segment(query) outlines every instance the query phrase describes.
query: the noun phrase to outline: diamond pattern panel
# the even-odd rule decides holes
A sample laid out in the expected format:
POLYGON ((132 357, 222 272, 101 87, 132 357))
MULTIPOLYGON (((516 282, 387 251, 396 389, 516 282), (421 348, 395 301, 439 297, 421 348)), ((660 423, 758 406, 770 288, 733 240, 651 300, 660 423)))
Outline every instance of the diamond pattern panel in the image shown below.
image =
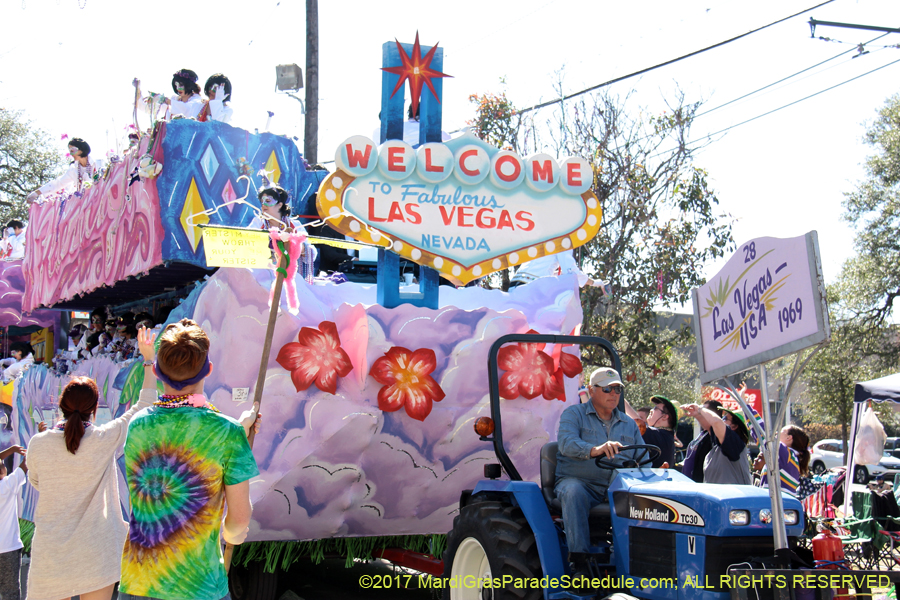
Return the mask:
POLYGON ((272 150, 265 167, 265 171, 269 174, 270 179, 272 183, 278 185, 282 173, 275 150, 272 150))
POLYGON ((219 162, 215 155, 211 145, 207 145, 206 149, 201 158, 200 163, 204 174, 206 178, 207 185, 211 185, 219 166, 219 162))
POLYGON ((180 216, 180 223, 185 234, 192 247, 193 252, 196 252, 201 238, 201 231, 198 225, 203 224, 207 224, 210 220, 208 215, 199 215, 205 208, 195 180, 192 177, 190 186, 180 216), (188 218, 192 215, 198 215, 192 219, 193 227, 188 222, 188 218))
MULTIPOLYGON (((293 212, 302 212, 307 196, 316 190, 325 173, 303 171, 303 161, 292 140, 270 135, 255 135, 223 123, 214 122, 202 123, 181 119, 168 124, 163 142, 165 167, 157 179, 161 220, 166 233, 162 240, 162 254, 165 260, 178 260, 204 266, 200 230, 187 224, 187 218, 206 209, 218 207, 247 193, 251 204, 255 204, 255 192, 261 182, 257 172, 262 169, 269 171, 268 181, 276 182, 290 192, 294 200, 293 212), (237 179, 245 172, 252 180, 251 184, 237 179)), ((250 207, 232 203, 213 215, 198 217, 194 223, 246 226, 254 216, 250 207)))
POLYGON ((233 188, 230 180, 228 180, 224 187, 221 195, 222 199, 225 204, 225 208, 230 214, 234 209, 235 205, 227 203, 232 202, 238 198, 233 188))

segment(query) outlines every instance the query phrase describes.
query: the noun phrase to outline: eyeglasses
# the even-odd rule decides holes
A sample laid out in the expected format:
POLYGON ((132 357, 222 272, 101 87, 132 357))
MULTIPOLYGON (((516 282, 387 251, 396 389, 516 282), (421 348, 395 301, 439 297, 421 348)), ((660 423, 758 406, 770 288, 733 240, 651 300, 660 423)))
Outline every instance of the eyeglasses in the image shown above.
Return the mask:
POLYGON ((595 385, 592 387, 598 388, 605 393, 616 393, 621 395, 624 391, 624 387, 620 385, 608 386, 603 386, 595 385))

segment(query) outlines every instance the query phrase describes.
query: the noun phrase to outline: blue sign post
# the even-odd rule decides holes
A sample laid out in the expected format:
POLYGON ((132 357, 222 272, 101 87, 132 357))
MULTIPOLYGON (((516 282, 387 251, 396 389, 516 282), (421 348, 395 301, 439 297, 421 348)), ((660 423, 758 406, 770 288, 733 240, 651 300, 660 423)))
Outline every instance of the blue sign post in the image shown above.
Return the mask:
MULTIPOLYGON (((442 88, 443 48, 419 48, 418 33, 415 44, 401 44, 397 42, 386 42, 383 46, 383 64, 380 143, 404 137, 404 123, 405 87, 401 81, 401 77, 409 79, 411 89, 422 93, 419 99, 411 98, 411 102, 419 107, 419 144, 431 142, 441 143, 442 115, 442 88), (438 76, 422 77, 421 71, 438 72, 438 76), (424 50, 426 60, 421 59, 424 50), (402 76, 396 71, 405 71, 402 76), (425 91, 423 83, 430 89, 425 91)), ((405 303, 437 310, 439 299, 439 277, 437 271, 425 266, 419 266, 419 293, 400 293, 400 257, 392 251, 381 248, 378 252, 377 279, 377 301, 388 309, 405 303)))

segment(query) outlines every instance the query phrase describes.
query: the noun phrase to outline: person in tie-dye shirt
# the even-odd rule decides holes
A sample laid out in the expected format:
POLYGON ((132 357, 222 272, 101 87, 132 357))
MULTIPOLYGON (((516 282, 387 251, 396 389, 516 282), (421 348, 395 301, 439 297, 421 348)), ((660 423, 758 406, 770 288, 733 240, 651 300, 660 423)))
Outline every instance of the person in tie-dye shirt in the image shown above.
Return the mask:
POLYGON ((151 407, 138 413, 131 422, 125 446, 125 468, 132 509, 129 534, 124 548, 119 596, 121 600, 144 599, 179 600, 217 600, 229 598, 220 535, 229 543, 238 545, 246 538, 250 520, 249 479, 259 474, 245 431, 255 419, 255 410, 242 424, 218 412, 203 395, 204 381, 213 368, 208 358, 209 340, 205 332, 193 321, 185 319, 167 326, 161 335, 154 371, 163 384, 164 392, 151 407))

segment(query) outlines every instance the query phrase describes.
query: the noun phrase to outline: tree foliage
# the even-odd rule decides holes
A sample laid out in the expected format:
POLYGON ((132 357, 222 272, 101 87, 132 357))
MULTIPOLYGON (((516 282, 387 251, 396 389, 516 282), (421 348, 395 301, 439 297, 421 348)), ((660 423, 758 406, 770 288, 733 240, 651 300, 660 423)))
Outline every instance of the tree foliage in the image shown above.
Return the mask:
POLYGON ((627 388, 627 398, 634 407, 649 406, 649 399, 654 395, 663 395, 682 404, 693 403, 702 403, 700 392, 695 385, 699 372, 698 365, 691 358, 689 349, 673 347, 672 342, 677 333, 670 329, 660 329, 658 333, 658 341, 665 349, 663 356, 664 368, 635 369, 624 378, 627 388))
POLYGON ((867 178, 858 183, 855 190, 845 194, 844 206, 846 211, 844 217, 856 230, 855 242, 857 255, 845 265, 841 278, 846 292, 845 307, 867 328, 877 328, 884 324, 890 316, 896 299, 900 298, 900 248, 900 126, 900 94, 889 99, 865 134, 865 140, 875 151, 866 161, 867 178))
POLYGON ((521 119, 516 109, 503 91, 500 95, 489 93, 481 95, 473 94, 469 96, 469 102, 476 104, 476 117, 467 123, 473 128, 473 134, 490 144, 499 148, 517 150, 521 119))
POLYGON ((62 165, 61 157, 45 132, 35 128, 31 122, 24 118, 22 111, 17 111, 0 108, 0 223, 4 224, 11 218, 26 220, 28 216, 28 205, 24 202, 27 194, 58 174, 62 165))
POLYGON ((847 441, 852 417, 855 383, 887 375, 896 368, 898 361, 898 342, 896 333, 892 327, 883 326, 875 329, 847 311, 846 291, 840 281, 828 288, 829 312, 832 329, 832 340, 812 358, 801 376, 807 391, 807 402, 805 415, 809 421, 841 426, 842 440, 847 441))
POLYGON ((803 376, 808 391, 807 414, 811 419, 842 426, 842 439, 847 440, 852 414, 855 383, 888 374, 897 368, 900 357, 900 340, 896 326, 890 323, 894 302, 900 295, 900 244, 897 239, 900 232, 900 105, 900 94, 888 100, 866 132, 864 139, 875 151, 866 161, 866 178, 845 196, 843 218, 855 228, 855 255, 845 263, 835 283, 828 288, 829 312, 832 328, 832 340, 809 364, 803 376))
MULTIPOLYGON (((699 105, 686 103, 680 93, 662 114, 649 114, 625 100, 606 93, 556 108, 553 122, 539 127, 533 113, 526 119, 502 96, 472 96, 478 107, 475 132, 491 144, 508 144, 521 153, 548 149, 561 158, 572 154, 590 160, 594 171, 593 189, 604 211, 600 232, 591 242, 576 251, 587 274, 610 281, 613 293, 609 300, 595 288, 582 289, 583 333, 605 337, 621 352, 625 371, 665 370, 670 346, 686 346, 693 337, 689 329, 681 330, 671 339, 661 341, 655 330, 655 310, 680 306, 690 300, 690 290, 704 283, 703 274, 706 264, 734 249, 731 228, 733 220, 718 208, 718 198, 709 185, 707 172, 693 162, 696 149, 688 144, 690 128, 699 105), (515 132, 517 142, 509 141, 515 132)), ((605 362, 601 351, 586 361, 595 365, 605 362)))

